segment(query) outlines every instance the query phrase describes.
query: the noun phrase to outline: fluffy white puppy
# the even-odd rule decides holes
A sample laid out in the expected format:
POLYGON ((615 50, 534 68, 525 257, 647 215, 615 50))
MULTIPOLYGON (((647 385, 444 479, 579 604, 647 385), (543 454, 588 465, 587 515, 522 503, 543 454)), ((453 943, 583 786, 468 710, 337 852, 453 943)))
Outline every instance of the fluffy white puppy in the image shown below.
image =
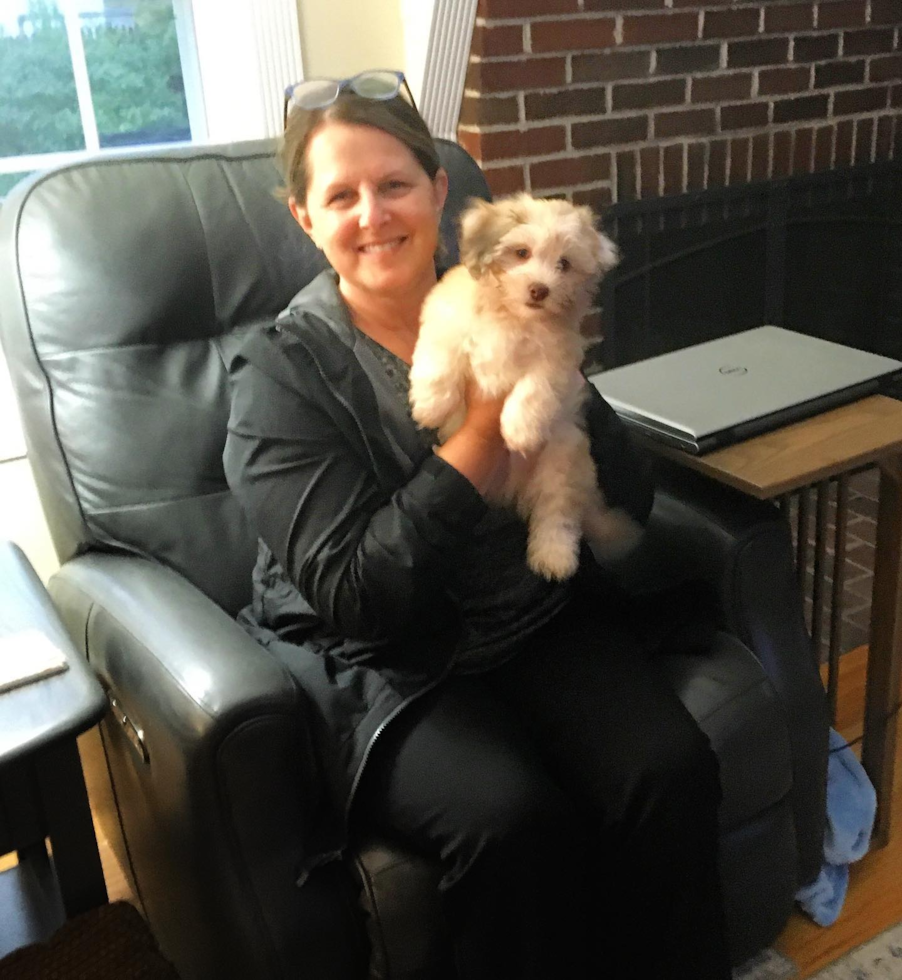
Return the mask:
POLYGON ((509 476, 494 502, 513 505, 529 525, 527 560, 532 570, 549 579, 565 579, 576 571, 581 535, 608 555, 630 548, 639 530, 623 513, 608 510, 600 490, 583 422, 584 381, 578 370, 586 349, 579 325, 592 302, 599 278, 618 263, 616 246, 595 227, 591 209, 560 200, 544 200, 521 194, 492 203, 474 201, 461 217, 461 264, 449 270, 425 300, 410 375, 410 397, 413 417, 420 426, 437 429, 442 442, 461 426, 465 413, 465 391, 471 378, 488 397, 506 396, 501 416, 501 435, 514 455, 509 476))

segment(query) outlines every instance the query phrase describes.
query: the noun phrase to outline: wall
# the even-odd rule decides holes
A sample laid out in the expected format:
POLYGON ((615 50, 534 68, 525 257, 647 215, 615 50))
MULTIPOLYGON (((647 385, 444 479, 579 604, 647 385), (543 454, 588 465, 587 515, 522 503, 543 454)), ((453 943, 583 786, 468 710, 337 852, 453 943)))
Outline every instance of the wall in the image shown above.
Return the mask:
POLYGON ((725 0, 480 0, 458 138, 483 165, 496 194, 525 188, 541 195, 561 193, 597 207, 620 201, 841 167, 902 156, 902 2, 898 0, 758 0, 750 3, 725 0))
POLYGON ((404 68, 404 32, 401 15, 400 0, 298 0, 298 10, 301 29, 305 77, 346 77, 367 68, 404 68))

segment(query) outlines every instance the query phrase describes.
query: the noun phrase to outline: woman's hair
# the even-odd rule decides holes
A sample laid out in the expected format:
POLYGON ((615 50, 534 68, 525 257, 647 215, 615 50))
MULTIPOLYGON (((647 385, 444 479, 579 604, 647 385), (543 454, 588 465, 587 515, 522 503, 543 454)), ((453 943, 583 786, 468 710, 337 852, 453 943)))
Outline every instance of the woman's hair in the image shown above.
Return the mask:
POLYGON ((340 93, 334 102, 322 108, 312 110, 294 109, 289 114, 279 153, 285 185, 279 195, 285 199, 293 196, 300 206, 306 203, 310 173, 307 153, 310 141, 321 126, 334 122, 375 127, 396 138, 410 150, 430 179, 434 180, 441 165, 433 139, 424 121, 415 108, 399 95, 389 100, 375 100, 348 91, 340 93))

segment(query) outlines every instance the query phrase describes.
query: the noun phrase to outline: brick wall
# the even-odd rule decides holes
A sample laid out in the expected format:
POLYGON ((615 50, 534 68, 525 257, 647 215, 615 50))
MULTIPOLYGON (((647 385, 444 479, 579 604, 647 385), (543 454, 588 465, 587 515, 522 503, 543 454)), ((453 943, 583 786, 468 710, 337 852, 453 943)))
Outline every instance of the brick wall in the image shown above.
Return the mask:
POLYGON ((540 195, 564 194, 600 209, 610 203, 841 167, 902 156, 902 0, 756 0, 479 0, 459 129, 459 140, 483 166, 495 194, 524 189, 540 195))

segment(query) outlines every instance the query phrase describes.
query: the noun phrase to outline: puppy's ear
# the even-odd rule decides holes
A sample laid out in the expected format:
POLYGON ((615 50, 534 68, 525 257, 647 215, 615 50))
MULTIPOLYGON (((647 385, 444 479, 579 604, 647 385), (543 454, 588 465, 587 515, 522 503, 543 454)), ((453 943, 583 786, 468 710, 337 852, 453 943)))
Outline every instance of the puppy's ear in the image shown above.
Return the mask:
POLYGON ((592 209, 583 205, 578 208, 581 220, 587 240, 591 242, 592 254, 598 269, 602 274, 607 273, 619 263, 619 251, 615 243, 598 228, 598 221, 592 209))
POLYGON ((474 197, 460 217, 460 257, 462 263, 474 278, 479 278, 486 272, 492 261, 498 239, 497 230, 497 205, 474 197))

